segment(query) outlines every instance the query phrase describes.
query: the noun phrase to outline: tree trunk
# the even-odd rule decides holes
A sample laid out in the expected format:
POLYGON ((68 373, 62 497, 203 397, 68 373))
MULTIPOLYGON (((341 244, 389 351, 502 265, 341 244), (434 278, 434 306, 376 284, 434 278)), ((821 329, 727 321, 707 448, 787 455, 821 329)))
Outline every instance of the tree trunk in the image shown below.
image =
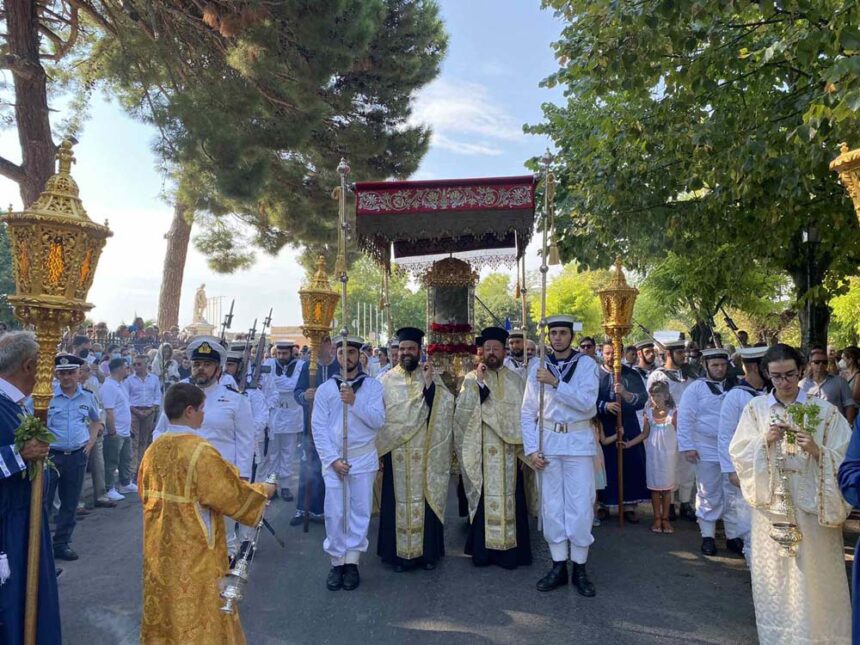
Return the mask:
POLYGON ((25 208, 38 198, 47 180, 54 172, 55 147, 51 135, 45 71, 40 62, 37 5, 33 0, 5 0, 8 51, 5 57, 5 66, 12 70, 15 89, 15 109, 16 123, 22 154, 22 165, 18 166, 6 160, 0 163, 0 174, 17 182, 25 208))
POLYGON ((190 208, 177 202, 174 207, 174 215, 170 230, 165 236, 167 245, 163 268, 163 275, 159 299, 158 326, 162 332, 178 325, 181 290, 191 231, 191 225, 186 218, 191 214, 190 208))

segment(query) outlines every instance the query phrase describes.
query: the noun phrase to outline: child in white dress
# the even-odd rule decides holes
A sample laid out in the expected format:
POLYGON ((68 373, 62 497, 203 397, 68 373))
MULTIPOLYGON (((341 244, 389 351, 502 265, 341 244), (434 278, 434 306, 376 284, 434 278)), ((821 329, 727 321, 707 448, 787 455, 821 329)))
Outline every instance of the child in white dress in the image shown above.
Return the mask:
POLYGON ((646 406, 642 436, 645 442, 646 458, 646 484, 651 493, 654 518, 651 531, 655 533, 673 533, 674 530, 669 521, 669 509, 672 502, 672 494, 678 487, 676 468, 678 453, 676 430, 676 416, 675 403, 665 381, 654 381, 649 390, 649 402, 646 406))

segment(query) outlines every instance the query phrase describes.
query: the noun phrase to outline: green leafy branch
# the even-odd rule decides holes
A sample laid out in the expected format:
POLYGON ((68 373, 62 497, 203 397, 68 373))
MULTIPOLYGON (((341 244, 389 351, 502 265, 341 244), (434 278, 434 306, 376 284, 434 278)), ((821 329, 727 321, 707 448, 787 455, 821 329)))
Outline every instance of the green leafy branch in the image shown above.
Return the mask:
MULTIPOLYGON (((34 416, 23 414, 18 415, 21 422, 14 434, 15 446, 20 453, 25 443, 33 439, 49 444, 56 441, 56 437, 41 420, 34 416)), ((27 465, 27 470, 22 473, 22 477, 29 475, 29 478, 32 482, 36 475, 40 466, 39 461, 30 461, 27 465)), ((44 459, 44 463, 47 468, 56 469, 49 456, 44 459)))

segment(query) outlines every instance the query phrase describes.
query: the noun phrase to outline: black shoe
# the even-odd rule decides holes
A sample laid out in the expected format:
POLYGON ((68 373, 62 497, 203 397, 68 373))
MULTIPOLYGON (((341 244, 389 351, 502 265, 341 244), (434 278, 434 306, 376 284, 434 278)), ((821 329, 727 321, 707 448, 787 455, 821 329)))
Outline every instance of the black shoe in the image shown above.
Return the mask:
POLYGON ((567 561, 563 561, 555 562, 554 560, 552 568, 546 575, 537 582, 536 587, 538 591, 546 592, 567 585, 568 581, 567 561))
POLYGON ((60 546, 54 547, 54 558, 62 560, 71 561, 77 560, 79 558, 78 554, 74 551, 67 545, 60 546))
POLYGON ((436 566, 435 562, 423 562, 422 566, 424 570, 433 570, 437 567, 436 566))
POLYGON ((573 565, 573 572, 571 577, 571 581, 573 585, 577 590, 580 595, 587 597, 593 597, 597 594, 594 586, 589 579, 587 573, 585 564, 578 564, 574 562, 573 565))
POLYGON ((677 519, 677 515, 674 504, 670 504, 669 507, 668 521, 674 521, 677 519))
POLYGON ((330 571, 327 578, 326 585, 327 589, 334 591, 343 588, 344 584, 344 565, 339 566, 333 566, 330 571))
POLYGON ((739 538, 735 538, 731 539, 726 539, 726 546, 728 550, 738 555, 743 556, 744 543, 743 539, 739 538))
POLYGON ((297 512, 291 520, 290 519, 289 525, 294 527, 304 524, 304 512, 297 512))
POLYGON ((689 503, 682 503, 680 513, 683 518, 689 521, 693 522, 697 520, 694 507, 689 503))
POLYGON ((289 488, 282 488, 280 492, 280 496, 283 501, 289 502, 294 500, 294 497, 291 492, 289 488))
POLYGON ((342 568, 342 588, 345 590, 354 590, 360 585, 360 578, 357 564, 345 564, 342 568))
POLYGON ((640 521, 635 511, 631 510, 627 510, 629 511, 624 511, 624 519, 626 523, 633 524, 638 524, 640 521))
POLYGON ((318 514, 311 512, 310 515, 310 522, 318 524, 325 524, 325 517, 323 513, 318 514))
POLYGON ((704 555, 709 556, 714 556, 717 554, 717 550, 714 538, 707 537, 703 539, 701 547, 701 551, 704 555))

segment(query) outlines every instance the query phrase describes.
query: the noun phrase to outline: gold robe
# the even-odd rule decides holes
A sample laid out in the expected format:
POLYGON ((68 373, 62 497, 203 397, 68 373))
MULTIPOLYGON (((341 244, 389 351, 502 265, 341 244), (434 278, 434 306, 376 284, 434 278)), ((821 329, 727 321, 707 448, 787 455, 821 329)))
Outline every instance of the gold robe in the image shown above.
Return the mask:
POLYGON ((382 376, 386 414, 385 426, 377 435, 376 444, 379 457, 391 453, 394 482, 395 505, 396 543, 398 558, 409 559, 422 557, 423 551, 425 500, 443 525, 450 477, 454 398, 439 376, 434 377, 435 391, 432 412, 428 407, 423 396, 424 384, 421 368, 409 373, 399 365, 382 376))
POLYGON ((158 438, 145 453, 140 466, 138 481, 143 508, 143 613, 141 627, 141 642, 145 645, 224 645, 245 644, 245 638, 236 612, 230 615, 221 613, 220 583, 228 570, 224 514, 246 525, 256 525, 265 509, 266 497, 262 484, 248 484, 240 479, 236 467, 224 460, 206 440, 192 433, 168 433, 158 438))
POLYGON ((517 462, 523 453, 520 412, 525 386, 523 379, 512 370, 503 367, 497 371, 487 370, 484 380, 490 394, 482 405, 476 372, 472 371, 465 376, 457 401, 454 416, 454 439, 469 507, 470 522, 474 520, 482 492, 484 497, 484 525, 486 548, 498 550, 507 550, 517 547, 515 494, 518 473, 517 462))

